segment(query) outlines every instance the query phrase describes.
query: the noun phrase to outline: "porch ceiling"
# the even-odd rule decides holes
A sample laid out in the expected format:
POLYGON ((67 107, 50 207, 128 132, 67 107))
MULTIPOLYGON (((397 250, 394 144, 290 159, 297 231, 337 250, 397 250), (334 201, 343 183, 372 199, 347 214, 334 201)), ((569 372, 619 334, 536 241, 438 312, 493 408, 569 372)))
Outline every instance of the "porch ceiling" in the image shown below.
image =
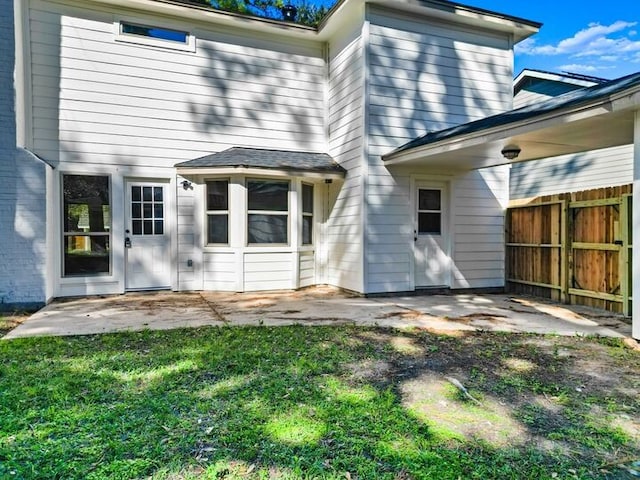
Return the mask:
POLYGON ((383 160, 386 166, 399 165, 417 167, 445 168, 449 170, 468 170, 500 165, 629 144, 634 142, 634 123, 635 111, 640 109, 640 90, 637 83, 633 87, 615 94, 577 105, 571 104, 566 108, 556 108, 539 111, 534 110, 521 112, 517 110, 479 121, 428 135, 384 156, 383 160), (517 146, 521 151, 517 159, 511 160, 504 158, 501 152, 507 146, 517 146))

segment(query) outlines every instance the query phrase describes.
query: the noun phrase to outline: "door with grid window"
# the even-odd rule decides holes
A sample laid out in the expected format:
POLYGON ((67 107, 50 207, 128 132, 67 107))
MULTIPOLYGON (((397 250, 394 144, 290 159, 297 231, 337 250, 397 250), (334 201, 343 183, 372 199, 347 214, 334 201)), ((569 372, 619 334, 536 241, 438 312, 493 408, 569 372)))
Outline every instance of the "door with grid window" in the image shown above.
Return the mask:
POLYGON ((168 184, 153 182, 144 182, 128 181, 126 187, 126 217, 124 242, 126 259, 126 279, 125 284, 127 290, 143 290, 169 288, 171 284, 170 271, 170 239, 167 227, 167 204, 168 184))
POLYGON ((414 240, 415 244, 415 288, 446 287, 450 285, 450 260, 449 253, 447 185, 443 183, 421 183, 416 184, 415 195, 414 240))

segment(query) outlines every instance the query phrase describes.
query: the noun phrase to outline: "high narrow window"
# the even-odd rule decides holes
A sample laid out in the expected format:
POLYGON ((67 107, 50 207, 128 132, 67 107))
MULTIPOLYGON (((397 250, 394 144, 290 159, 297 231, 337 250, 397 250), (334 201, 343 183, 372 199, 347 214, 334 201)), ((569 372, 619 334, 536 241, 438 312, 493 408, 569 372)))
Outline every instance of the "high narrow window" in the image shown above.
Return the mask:
POLYGON ((248 244, 288 244, 288 221, 289 205, 288 201, 289 181, 259 180, 247 180, 248 202, 248 244))
POLYGON ((442 219, 441 190, 437 189, 419 189, 418 196, 418 233, 425 234, 440 235, 442 232, 442 219))
POLYGON ((63 276, 80 276, 110 273, 110 249, 111 213, 109 176, 63 175, 62 183, 63 197, 63 276))
POLYGON ((189 36, 188 32, 175 30, 159 27, 139 25, 123 22, 121 24, 121 33, 124 34, 133 35, 156 39, 186 44, 188 43, 189 36))
POLYGON ((313 185, 307 184, 302 184, 302 245, 309 245, 313 244, 313 204, 314 190, 313 185))
POLYGON ((228 188, 229 184, 228 180, 206 181, 206 185, 207 233, 207 244, 228 244, 228 227, 229 217, 228 194, 228 188))
POLYGON ((123 20, 115 23, 115 40, 119 42, 132 43, 136 44, 190 52, 195 52, 195 36, 188 31, 164 27, 165 26, 151 25, 132 21, 123 20))

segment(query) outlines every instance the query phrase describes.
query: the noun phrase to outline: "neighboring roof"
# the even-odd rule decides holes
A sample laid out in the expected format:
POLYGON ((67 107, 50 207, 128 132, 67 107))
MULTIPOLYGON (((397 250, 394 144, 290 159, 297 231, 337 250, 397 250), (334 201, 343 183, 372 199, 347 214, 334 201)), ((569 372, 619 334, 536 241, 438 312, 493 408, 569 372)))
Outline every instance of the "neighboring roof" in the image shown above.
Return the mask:
POLYGON ((308 152, 262 149, 238 147, 233 147, 226 150, 174 165, 179 169, 183 170, 192 169, 210 169, 230 167, 235 168, 251 168, 323 174, 338 174, 343 177, 346 172, 329 154, 308 152))
POLYGON ((568 72, 552 72, 534 69, 523 69, 519 75, 514 80, 514 95, 523 88, 524 84, 527 80, 534 79, 546 80, 574 85, 581 87, 589 87, 610 81, 611 80, 599 77, 591 76, 568 72))
POLYGON ((640 86, 640 72, 587 88, 577 90, 538 103, 484 118, 479 120, 434 132, 430 132, 405 144, 391 152, 383 156, 383 160, 387 160, 399 154, 415 148, 480 132, 497 127, 512 125, 543 116, 556 111, 578 107, 583 104, 587 105, 604 99, 633 87, 640 86))

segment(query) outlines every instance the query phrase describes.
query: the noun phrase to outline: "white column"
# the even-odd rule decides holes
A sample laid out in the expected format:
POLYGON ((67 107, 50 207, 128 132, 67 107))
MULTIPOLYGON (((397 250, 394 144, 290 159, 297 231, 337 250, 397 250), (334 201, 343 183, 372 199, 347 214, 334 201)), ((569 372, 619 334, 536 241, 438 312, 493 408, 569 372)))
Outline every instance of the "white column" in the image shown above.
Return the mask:
POLYGON ((638 248, 633 248, 632 261, 632 276, 633 280, 632 295, 633 299, 632 314, 632 336, 636 339, 640 339, 640 111, 635 111, 634 134, 634 152, 633 175, 633 216, 632 220, 633 236, 634 245, 638 245, 638 248))

